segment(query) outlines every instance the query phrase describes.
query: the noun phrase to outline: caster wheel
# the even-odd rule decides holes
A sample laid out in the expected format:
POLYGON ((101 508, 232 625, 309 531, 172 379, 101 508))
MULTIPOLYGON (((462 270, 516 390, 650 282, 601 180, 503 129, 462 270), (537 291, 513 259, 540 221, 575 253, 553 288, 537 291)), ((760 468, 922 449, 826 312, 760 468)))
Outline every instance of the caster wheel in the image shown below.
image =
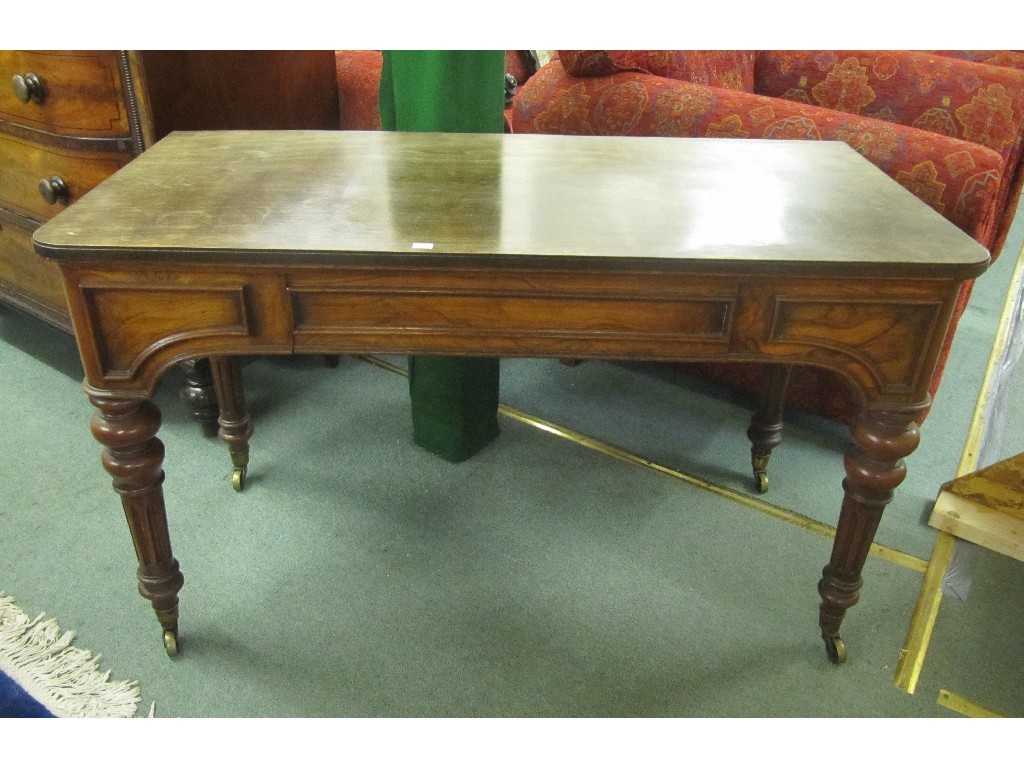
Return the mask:
POLYGON ((176 630, 165 630, 163 634, 163 643, 168 656, 173 657, 178 655, 178 639, 176 630))
POLYGON ((756 473, 754 478, 756 491, 761 494, 766 493, 769 488, 769 483, 768 476, 766 471, 761 471, 756 473))
POLYGON ((246 473, 244 469, 237 468, 233 470, 232 477, 232 486, 235 491, 240 492, 244 489, 245 475, 246 473))
POLYGON ((825 638, 825 645, 826 653, 829 659, 833 664, 838 665, 847 661, 847 652, 845 644, 841 638, 837 636, 830 638, 825 638))

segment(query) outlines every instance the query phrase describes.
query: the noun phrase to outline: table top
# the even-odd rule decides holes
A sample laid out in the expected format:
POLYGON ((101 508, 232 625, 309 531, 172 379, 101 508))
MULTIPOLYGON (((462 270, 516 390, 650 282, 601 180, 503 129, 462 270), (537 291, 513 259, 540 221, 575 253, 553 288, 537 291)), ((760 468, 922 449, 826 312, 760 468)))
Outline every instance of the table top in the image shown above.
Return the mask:
POLYGON ((967 277, 980 273, 989 262, 986 250, 842 142, 527 135, 312 131, 214 131, 172 133, 37 230, 33 240, 40 255, 60 259, 201 258, 227 262, 457 264, 473 261, 568 263, 628 259, 633 267, 692 268, 694 263, 785 268, 868 266, 877 270, 967 277))

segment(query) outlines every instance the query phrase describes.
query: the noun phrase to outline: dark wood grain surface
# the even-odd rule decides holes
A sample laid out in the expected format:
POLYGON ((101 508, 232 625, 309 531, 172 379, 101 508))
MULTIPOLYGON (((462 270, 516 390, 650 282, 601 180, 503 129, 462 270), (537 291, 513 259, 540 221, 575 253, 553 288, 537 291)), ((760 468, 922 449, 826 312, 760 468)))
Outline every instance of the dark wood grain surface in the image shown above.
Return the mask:
POLYGON ((275 260, 321 254, 332 258, 405 254, 438 263, 448 256, 623 258, 657 261, 743 262, 838 265, 919 266, 927 272, 968 276, 980 272, 989 259, 986 251, 842 143, 636 138, 294 131, 173 133, 35 235, 37 249, 46 256, 62 257, 100 247, 110 252, 211 251, 252 261, 266 251, 275 260))

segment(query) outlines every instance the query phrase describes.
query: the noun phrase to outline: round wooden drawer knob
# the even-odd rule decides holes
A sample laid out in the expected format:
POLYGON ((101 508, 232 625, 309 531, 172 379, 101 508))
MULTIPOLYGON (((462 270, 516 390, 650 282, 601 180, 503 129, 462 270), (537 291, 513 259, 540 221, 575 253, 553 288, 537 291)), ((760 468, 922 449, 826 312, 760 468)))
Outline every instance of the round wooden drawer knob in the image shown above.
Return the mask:
POLYGON ((68 190, 65 182, 59 176, 55 175, 48 179, 41 179, 38 186, 40 195, 45 202, 52 205, 58 202, 66 202, 68 198, 68 190))
POLYGON ((33 73, 27 73, 24 75, 17 75, 12 78, 12 88, 16 97, 20 102, 25 103, 32 101, 36 103, 42 102, 44 93, 42 81, 33 73))

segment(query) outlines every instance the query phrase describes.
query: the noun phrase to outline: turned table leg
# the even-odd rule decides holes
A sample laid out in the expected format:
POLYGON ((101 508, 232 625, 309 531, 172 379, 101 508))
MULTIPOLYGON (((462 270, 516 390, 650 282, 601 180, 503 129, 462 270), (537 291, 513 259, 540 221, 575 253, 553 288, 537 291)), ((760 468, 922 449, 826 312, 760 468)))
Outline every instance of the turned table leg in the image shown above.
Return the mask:
POLYGON ((852 428, 853 442, 845 456, 846 477, 843 486, 845 492, 830 561, 824 570, 817 588, 821 598, 819 622, 827 654, 833 663, 842 663, 846 657, 845 646, 839 634, 840 625, 847 610, 857 603, 862 582, 861 573, 884 509, 891 500, 895 489, 906 476, 905 457, 912 453, 919 443, 918 425, 915 420, 924 408, 919 406, 895 410, 870 410, 863 413, 852 428))
POLYGON ((210 357, 210 365, 217 397, 220 406, 219 425, 219 436, 227 443, 233 465, 232 486, 237 491, 243 491, 249 456, 249 441, 253 433, 253 424, 246 407, 244 392, 244 385, 240 363, 237 357, 210 357))
POLYGON ((180 398, 193 419, 199 423, 205 435, 211 437, 217 434, 219 408, 215 393, 209 361, 205 357, 182 362, 180 366, 184 373, 185 379, 180 390, 180 398))
POLYGON ((121 498, 138 559, 138 588, 141 595, 151 602, 163 630, 164 645, 169 655, 176 655, 178 648, 178 593, 184 583, 184 579, 172 554, 162 491, 164 446, 156 436, 161 420, 159 409, 150 401, 90 396, 90 400, 97 409, 91 423, 93 435, 104 446, 103 465, 113 479, 113 486, 121 498))
POLYGON ((751 461, 756 491, 764 494, 768 489, 767 466, 774 448, 781 444, 783 427, 783 410, 785 397, 792 366, 779 364, 769 364, 765 370, 765 380, 760 392, 758 407, 753 415, 747 433, 748 438, 751 443, 751 461))

